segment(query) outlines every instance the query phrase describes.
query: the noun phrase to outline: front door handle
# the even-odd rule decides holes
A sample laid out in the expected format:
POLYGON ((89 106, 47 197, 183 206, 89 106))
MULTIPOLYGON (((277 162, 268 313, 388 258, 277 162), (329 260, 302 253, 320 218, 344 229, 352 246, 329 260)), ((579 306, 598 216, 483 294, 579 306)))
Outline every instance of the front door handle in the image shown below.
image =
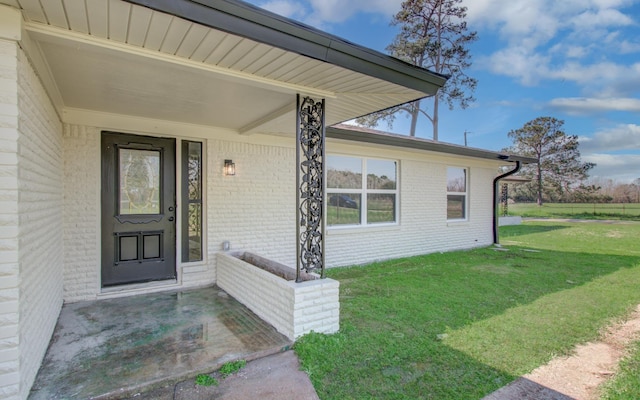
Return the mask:
POLYGON ((172 206, 168 208, 168 211, 173 212, 175 210, 174 207, 172 207, 172 206))
POLYGON ((172 221, 170 222, 174 221, 174 217, 172 216, 168 218, 168 221, 172 221))

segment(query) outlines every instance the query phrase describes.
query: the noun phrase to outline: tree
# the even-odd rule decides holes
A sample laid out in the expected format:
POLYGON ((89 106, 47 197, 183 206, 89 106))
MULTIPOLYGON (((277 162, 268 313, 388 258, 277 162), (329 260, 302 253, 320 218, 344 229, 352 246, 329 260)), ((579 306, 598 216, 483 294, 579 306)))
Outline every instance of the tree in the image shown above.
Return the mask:
POLYGON ((391 55, 410 63, 450 77, 445 84, 431 99, 433 106, 430 113, 424 107, 428 100, 424 99, 391 108, 385 111, 358 118, 357 123, 373 128, 380 120, 385 120, 391 129, 397 113, 407 113, 411 119, 410 135, 415 137, 418 118, 422 115, 428 118, 433 127, 433 139, 438 141, 439 104, 444 100, 451 110, 457 105, 464 109, 475 100, 472 94, 477 84, 477 80, 468 76, 463 71, 472 65, 468 45, 477 39, 477 32, 469 32, 465 20, 467 8, 459 5, 463 0, 405 0, 400 11, 394 17, 391 24, 400 26, 400 32, 387 48, 391 55))
POLYGON ((567 135, 563 130, 564 121, 551 117, 540 117, 528 122, 521 128, 509 132, 507 136, 513 140, 513 146, 505 150, 521 155, 535 158, 538 164, 528 165, 523 168, 523 174, 533 178, 532 184, 536 193, 537 205, 543 205, 543 191, 547 198, 557 201, 561 201, 570 197, 572 187, 576 185, 588 177, 588 171, 593 168, 596 164, 581 162, 577 135, 567 135))

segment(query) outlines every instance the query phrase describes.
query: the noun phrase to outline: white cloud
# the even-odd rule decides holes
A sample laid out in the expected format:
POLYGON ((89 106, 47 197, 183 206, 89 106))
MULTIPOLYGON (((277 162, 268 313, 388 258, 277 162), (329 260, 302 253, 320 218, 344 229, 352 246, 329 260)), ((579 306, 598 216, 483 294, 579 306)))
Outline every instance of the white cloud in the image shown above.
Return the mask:
POLYGON ((576 30, 591 29, 598 27, 624 26, 633 24, 633 20, 619 11, 611 8, 603 9, 595 11, 586 11, 571 19, 570 22, 576 30))
POLYGON ((392 17, 400 10, 402 0, 351 0, 347 1, 339 0, 272 0, 261 3, 257 1, 256 5, 280 15, 302 21, 311 25, 322 29, 328 24, 344 22, 356 14, 360 13, 379 14, 391 21, 392 17))
POLYGON ((631 154, 621 155, 604 154, 597 153, 580 157, 583 161, 596 163, 596 166, 589 173, 590 177, 595 178, 611 179, 618 182, 624 182, 629 183, 636 179, 640 178, 640 155, 635 155, 631 154))
POLYGON ((317 18, 324 22, 332 23, 339 22, 343 22, 355 14, 358 13, 381 14, 389 18, 390 22, 393 15, 399 11, 401 7, 401 0, 351 0, 347 1, 341 0, 309 0, 313 9, 314 18, 317 18))
POLYGON ((557 98, 550 101, 548 106, 573 114, 590 114, 595 112, 616 111, 640 112, 640 99, 632 98, 591 98, 576 97, 572 98, 557 98))
POLYGON ((542 77, 548 74, 547 65, 549 64, 550 58, 541 54, 531 52, 523 47, 509 47, 496 52, 489 57, 478 57, 476 64, 482 67, 490 70, 494 73, 512 77, 519 80, 521 84, 528 86, 536 85, 542 77))
POLYGON ((468 8, 468 19, 472 29, 487 28, 498 33, 506 46, 489 55, 475 58, 481 62, 476 64, 495 73, 512 77, 525 85, 534 85, 543 80, 566 80, 576 83, 585 89, 585 94, 594 93, 607 96, 617 96, 630 95, 629 87, 640 88, 640 68, 636 65, 627 66, 608 61, 610 54, 628 54, 640 50, 640 44, 623 40, 620 30, 634 24, 632 16, 624 14, 624 7, 633 3, 633 0, 472 0, 464 0, 468 8), (598 61, 585 65, 586 56, 598 54, 598 61))
POLYGON ((640 149, 640 125, 630 124, 620 124, 613 128, 597 132, 592 137, 579 137, 581 153, 599 153, 626 150, 636 151, 640 149))
POLYGON ((272 12, 288 18, 298 19, 299 18, 304 18, 306 12, 305 8, 299 1, 291 0, 273 0, 258 4, 260 7, 272 12))
POLYGON ((627 40, 622 40, 622 41, 618 43, 619 46, 619 50, 621 54, 630 54, 640 52, 640 42, 631 42, 627 40))

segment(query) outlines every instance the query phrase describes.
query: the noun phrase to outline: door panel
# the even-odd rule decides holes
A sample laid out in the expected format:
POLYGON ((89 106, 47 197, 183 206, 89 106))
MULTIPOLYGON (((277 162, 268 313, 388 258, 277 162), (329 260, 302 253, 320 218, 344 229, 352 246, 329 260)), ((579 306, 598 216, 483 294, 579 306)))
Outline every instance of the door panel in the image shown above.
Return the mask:
POLYGON ((176 206, 175 161, 175 139, 149 137, 108 132, 102 132, 102 286, 170 279, 176 279, 176 241, 175 210, 176 206))

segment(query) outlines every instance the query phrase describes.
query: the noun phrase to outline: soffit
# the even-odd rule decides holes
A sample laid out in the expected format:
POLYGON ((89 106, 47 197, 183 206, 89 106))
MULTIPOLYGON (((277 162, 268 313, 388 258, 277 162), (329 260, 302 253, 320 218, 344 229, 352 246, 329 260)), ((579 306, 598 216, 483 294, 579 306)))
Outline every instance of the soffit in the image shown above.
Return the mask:
POLYGON ((52 79, 47 82, 50 89, 59 93, 63 108, 83 109, 227 128, 240 132, 293 133, 295 126, 295 93, 326 99, 326 124, 330 125, 422 97, 425 93, 276 47, 214 29, 168 14, 119 0, 0 0, 0 3, 21 8, 26 31, 35 42, 52 79))

